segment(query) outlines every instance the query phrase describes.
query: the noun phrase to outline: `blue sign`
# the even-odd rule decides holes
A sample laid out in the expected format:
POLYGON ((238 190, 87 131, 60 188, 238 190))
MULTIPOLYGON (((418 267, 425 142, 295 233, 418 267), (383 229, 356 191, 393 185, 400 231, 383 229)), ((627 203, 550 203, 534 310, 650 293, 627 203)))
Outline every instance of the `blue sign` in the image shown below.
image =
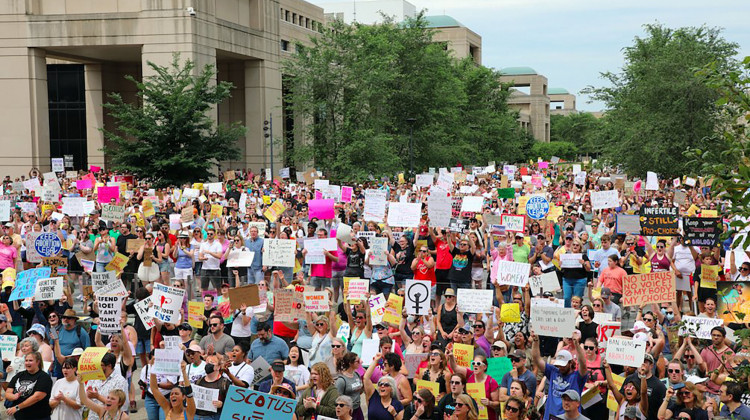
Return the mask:
POLYGON ((532 219, 539 220, 544 218, 548 213, 550 208, 549 201, 545 198, 541 196, 533 196, 527 201, 526 208, 526 212, 528 216, 532 219))
POLYGON ((296 400, 285 398, 231 385, 227 393, 222 410, 220 420, 236 420, 240 419, 255 420, 291 420, 297 404, 296 400))
POLYGON ((40 256, 45 257, 50 257, 55 256, 61 251, 62 247, 62 243, 59 237, 55 233, 48 232, 40 234, 35 240, 34 243, 34 247, 36 251, 40 256))
POLYGON ((37 281, 40 279, 49 277, 51 273, 51 267, 41 267, 39 268, 26 270, 18 273, 14 289, 13 289, 9 298, 9 301, 22 300, 31 297, 35 295, 37 281))

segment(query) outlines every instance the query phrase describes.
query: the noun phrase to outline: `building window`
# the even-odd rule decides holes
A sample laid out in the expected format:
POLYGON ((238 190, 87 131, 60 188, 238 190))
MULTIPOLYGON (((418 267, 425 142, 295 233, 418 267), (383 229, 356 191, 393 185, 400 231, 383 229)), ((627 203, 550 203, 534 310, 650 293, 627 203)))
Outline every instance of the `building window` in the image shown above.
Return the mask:
POLYGON ((50 157, 61 157, 65 155, 73 155, 75 169, 82 169, 87 168, 87 146, 84 65, 47 65, 49 122, 50 140, 50 157))
POLYGON ((281 50, 284 51, 289 51, 289 41, 281 39, 281 50))
POLYGON ((293 24, 297 24, 297 15, 298 14, 294 13, 292 15, 292 22, 293 24))

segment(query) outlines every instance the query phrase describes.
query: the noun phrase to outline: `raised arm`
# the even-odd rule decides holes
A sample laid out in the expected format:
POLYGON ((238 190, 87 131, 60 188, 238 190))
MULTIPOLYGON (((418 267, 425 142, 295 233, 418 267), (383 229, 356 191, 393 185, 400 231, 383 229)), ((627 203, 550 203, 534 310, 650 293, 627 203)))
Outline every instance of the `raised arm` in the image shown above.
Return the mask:
POLYGON ((456 373, 460 373, 466 378, 468 369, 465 367, 457 365, 455 358, 452 352, 452 350, 446 350, 446 354, 448 357, 449 366, 452 371, 456 373))
MULTIPOLYGON (((541 356, 539 338, 535 333, 531 333, 532 345, 532 362, 540 371, 545 372, 546 364, 541 356)), ((580 360, 585 360, 585 357, 580 360)))
POLYGON ((91 400, 87 395, 82 378, 78 373, 79 391, 79 395, 81 404, 87 407, 94 412, 101 418, 106 412, 105 406, 99 404, 91 400))
POLYGON ((612 393, 619 405, 624 400, 624 396, 620 392, 615 383, 612 376, 611 368, 606 361, 603 361, 604 369, 608 387, 612 393))
POLYGON ((171 409, 169 401, 165 398, 161 392, 158 387, 156 374, 150 373, 149 385, 152 394, 159 405, 164 412, 169 412, 171 409))

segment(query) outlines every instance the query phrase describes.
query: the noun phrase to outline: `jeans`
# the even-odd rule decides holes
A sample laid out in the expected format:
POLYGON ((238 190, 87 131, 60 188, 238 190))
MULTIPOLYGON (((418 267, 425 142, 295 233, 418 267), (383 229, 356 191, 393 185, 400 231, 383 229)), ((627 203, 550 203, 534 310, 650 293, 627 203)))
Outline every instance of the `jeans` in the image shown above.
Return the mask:
POLYGON ((151 395, 147 394, 144 401, 144 405, 146 409, 148 420, 165 420, 165 413, 160 407, 157 401, 151 395))
POLYGON ((587 283, 587 278, 573 279, 563 277, 563 289, 565 305, 566 309, 571 307, 571 300, 572 296, 576 296, 583 297, 587 283))
POLYGON ((393 287, 393 285, 380 280, 371 281, 369 286, 370 290, 374 291, 376 295, 383 292, 385 298, 387 299, 393 287))
POLYGON ((105 267, 110 263, 106 262, 103 262, 105 263, 100 262, 96 262, 95 265, 95 272, 105 272, 107 271, 105 267))
MULTIPOLYGON (((253 269, 255 268, 248 268, 248 284, 259 284, 260 281, 264 279, 264 274, 261 268, 253 269)), ((291 278, 284 279, 290 282, 291 282, 291 278)))

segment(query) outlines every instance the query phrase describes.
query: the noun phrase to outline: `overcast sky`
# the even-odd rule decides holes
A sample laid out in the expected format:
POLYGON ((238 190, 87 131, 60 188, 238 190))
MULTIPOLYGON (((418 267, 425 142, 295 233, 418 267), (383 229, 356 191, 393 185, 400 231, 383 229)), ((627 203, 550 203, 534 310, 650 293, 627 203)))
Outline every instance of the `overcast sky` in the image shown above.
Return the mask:
MULTIPOLYGON (((565 88, 578 96, 577 105, 579 110, 597 111, 603 108, 602 102, 587 103, 588 99, 578 93, 588 85, 601 86, 604 82, 600 77, 600 71, 619 71, 623 64, 622 48, 631 45, 634 37, 644 35, 642 24, 659 22, 669 27, 696 26, 705 25, 724 28, 724 37, 728 40, 738 43, 740 56, 750 55, 750 0, 626 0, 603 1, 583 0, 408 0, 419 9, 427 9, 427 15, 450 15, 482 37, 482 59, 484 65, 498 69, 510 66, 529 66, 548 78, 549 86, 565 88)), ((308 0, 315 4, 337 0, 308 0)))

